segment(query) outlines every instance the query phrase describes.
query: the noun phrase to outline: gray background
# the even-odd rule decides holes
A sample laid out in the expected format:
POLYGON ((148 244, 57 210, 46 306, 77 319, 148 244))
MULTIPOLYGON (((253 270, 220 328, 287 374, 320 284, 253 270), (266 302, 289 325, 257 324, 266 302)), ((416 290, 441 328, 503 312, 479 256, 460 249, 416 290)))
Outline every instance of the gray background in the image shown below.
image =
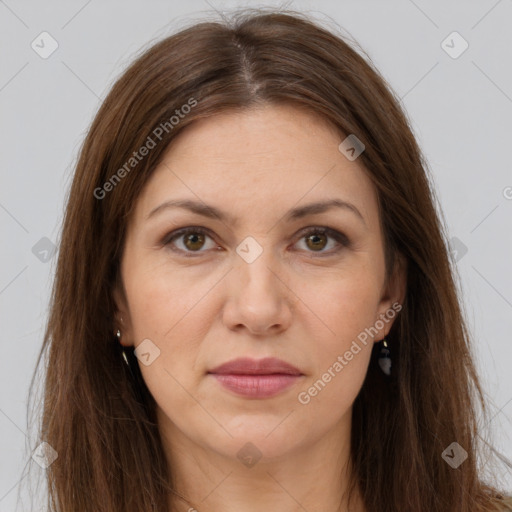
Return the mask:
MULTIPOLYGON (((186 6, 171 1, 0 1, 0 122, 1 154, 0 222, 2 237, 2 261, 0 267, 0 307, 2 332, 0 406, 0 512, 13 511, 23 468, 36 444, 27 433, 26 404, 28 387, 45 326, 51 281, 56 259, 50 249, 58 240, 66 193, 81 142, 92 118, 113 82, 139 49, 161 38, 193 19, 238 6, 284 5, 275 1, 266 3, 189 0, 186 6), (42 46, 40 34, 45 30, 59 43, 56 51, 45 60, 31 48, 32 41, 42 46)), ((475 338, 474 352, 492 412, 486 431, 495 436, 496 448, 512 460, 512 342, 512 278, 509 266, 512 259, 512 176, 510 160, 512 108, 512 0, 452 1, 401 0, 391 1, 325 1, 288 1, 289 8, 308 11, 334 29, 338 23, 347 37, 356 39, 402 100, 420 144, 427 156, 453 245, 468 319, 475 338), (462 55, 452 59, 441 43, 455 30, 470 44, 462 55)), ((512 490, 512 473, 499 466, 504 485, 512 490)), ((461 41, 447 39, 453 53, 462 49, 461 41)))

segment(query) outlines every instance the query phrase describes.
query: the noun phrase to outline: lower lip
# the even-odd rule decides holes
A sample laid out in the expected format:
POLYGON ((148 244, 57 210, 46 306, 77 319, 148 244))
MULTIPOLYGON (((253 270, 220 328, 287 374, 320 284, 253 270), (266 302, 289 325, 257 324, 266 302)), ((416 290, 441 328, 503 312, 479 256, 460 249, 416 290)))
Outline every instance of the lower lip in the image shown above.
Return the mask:
POLYGON ((251 375, 229 374, 212 374, 224 387, 239 395, 255 398, 265 398, 277 395, 295 384, 301 375, 274 374, 266 375, 251 375))

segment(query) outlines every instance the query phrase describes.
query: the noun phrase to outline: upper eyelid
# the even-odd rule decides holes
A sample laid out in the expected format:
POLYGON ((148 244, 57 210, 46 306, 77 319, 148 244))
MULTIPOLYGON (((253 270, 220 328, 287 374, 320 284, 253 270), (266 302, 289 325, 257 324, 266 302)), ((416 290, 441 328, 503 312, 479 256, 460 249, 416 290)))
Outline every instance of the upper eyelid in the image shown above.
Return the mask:
POLYGON ((162 239, 162 243, 170 243, 174 239, 181 237, 189 232, 193 232, 195 231, 199 232, 203 232, 212 239, 215 238, 210 230, 206 228, 199 226, 186 226, 188 227, 179 228, 172 231, 166 234, 162 239))

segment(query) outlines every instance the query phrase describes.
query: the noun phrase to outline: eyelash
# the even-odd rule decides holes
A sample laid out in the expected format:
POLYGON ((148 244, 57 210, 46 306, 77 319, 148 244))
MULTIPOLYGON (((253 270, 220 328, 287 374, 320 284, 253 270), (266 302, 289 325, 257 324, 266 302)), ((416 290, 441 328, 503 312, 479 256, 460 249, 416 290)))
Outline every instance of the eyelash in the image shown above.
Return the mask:
MULTIPOLYGON (((333 250, 327 251, 323 250, 319 252, 311 251, 306 251, 316 256, 321 257, 329 256, 337 253, 344 248, 349 248, 351 244, 350 240, 342 233, 334 229, 327 227, 309 227, 302 230, 299 235, 298 240, 299 241, 310 235, 314 235, 318 234, 325 235, 334 239, 340 245, 333 250)), ((192 227, 181 228, 165 236, 161 243, 165 246, 170 246, 173 241, 188 234, 195 233, 205 235, 213 239, 213 238, 208 229, 197 226, 198 227, 190 226, 192 227)), ((196 257, 205 252, 204 250, 192 251, 183 251, 182 249, 170 248, 175 252, 183 253, 187 257, 196 257)))

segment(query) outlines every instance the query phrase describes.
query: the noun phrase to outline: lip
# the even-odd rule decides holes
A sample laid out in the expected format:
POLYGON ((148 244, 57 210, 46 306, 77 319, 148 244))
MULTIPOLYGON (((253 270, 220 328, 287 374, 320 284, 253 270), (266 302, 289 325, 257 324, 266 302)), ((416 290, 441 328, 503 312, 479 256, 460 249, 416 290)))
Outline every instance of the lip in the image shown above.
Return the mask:
POLYGON ((259 360, 248 358, 239 358, 225 363, 209 371, 208 373, 218 374, 257 375, 264 375, 279 374, 294 375, 298 376, 302 374, 299 369, 288 363, 277 358, 267 357, 259 360))
POLYGON ((274 396, 284 391, 292 386, 303 376, 302 372, 292 365, 286 362, 276 358, 266 358, 257 360, 248 358, 240 358, 228 362, 221 365, 208 372, 225 388, 241 396, 256 398, 266 398, 274 396))

